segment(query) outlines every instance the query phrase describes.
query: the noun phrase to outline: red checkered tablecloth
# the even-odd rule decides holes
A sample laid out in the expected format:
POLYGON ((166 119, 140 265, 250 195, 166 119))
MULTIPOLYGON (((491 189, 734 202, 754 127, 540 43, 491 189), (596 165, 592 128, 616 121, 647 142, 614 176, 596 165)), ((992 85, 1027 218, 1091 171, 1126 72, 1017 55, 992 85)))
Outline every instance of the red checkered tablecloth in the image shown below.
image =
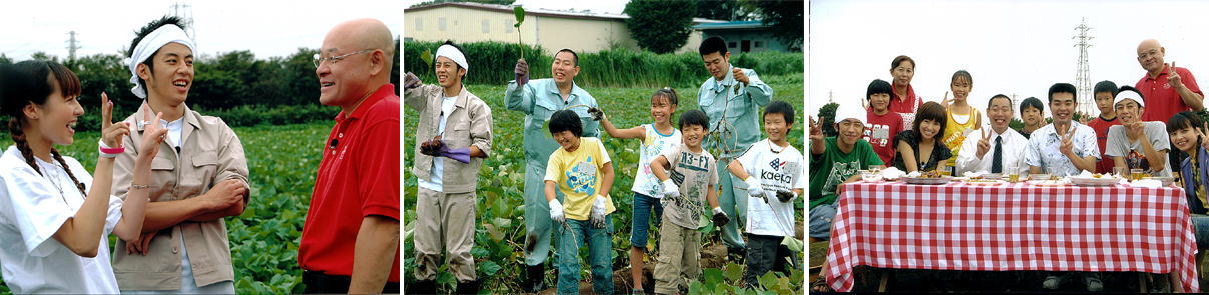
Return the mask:
POLYGON ((1080 187, 1076 186, 1044 187, 1020 183, 991 186, 964 184, 932 185, 912 185, 896 182, 857 182, 844 185, 833 222, 826 278, 832 289, 847 292, 854 286, 853 267, 860 265, 884 268, 997 271, 1020 270, 1081 271, 1134 271, 1154 273, 1179 273, 1183 290, 1195 292, 1199 290, 1196 278, 1194 255, 1197 249, 1188 208, 1183 190, 1175 187, 1143 188, 1120 185, 1109 187, 1080 187))

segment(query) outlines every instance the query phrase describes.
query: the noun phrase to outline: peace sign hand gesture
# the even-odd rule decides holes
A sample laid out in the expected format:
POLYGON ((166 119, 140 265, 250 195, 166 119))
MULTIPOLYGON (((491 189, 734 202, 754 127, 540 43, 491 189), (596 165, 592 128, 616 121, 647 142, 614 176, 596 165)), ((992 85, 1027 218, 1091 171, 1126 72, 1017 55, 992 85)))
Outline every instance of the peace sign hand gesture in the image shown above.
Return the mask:
POLYGON ((105 146, 113 148, 122 147, 122 136, 128 136, 130 132, 130 127, 128 123, 122 122, 119 124, 113 124, 112 120, 112 116, 114 105, 107 97, 106 93, 102 92, 101 97, 101 105, 102 116, 101 123, 102 141, 105 146))
POLYGON ((809 139, 813 141, 814 140, 823 140, 824 138, 821 126, 818 121, 813 116, 809 116, 809 139))
POLYGON ((947 109, 949 106, 949 105, 955 100, 949 97, 949 93, 950 92, 946 91, 943 98, 941 102, 941 105, 947 109))
POLYGON ((1073 154, 1073 145, 1072 141, 1075 130, 1074 126, 1070 126, 1064 136, 1062 136, 1062 140, 1058 150, 1065 155, 1069 155, 1073 154))
POLYGON ((1182 81, 1180 76, 1176 70, 1175 62, 1173 60, 1171 64, 1168 68, 1168 84, 1172 87, 1177 89, 1184 85, 1182 81))
POLYGON ((976 155, 979 159, 983 158, 990 149, 989 140, 992 134, 986 131, 986 128, 981 128, 982 136, 977 145, 976 155))

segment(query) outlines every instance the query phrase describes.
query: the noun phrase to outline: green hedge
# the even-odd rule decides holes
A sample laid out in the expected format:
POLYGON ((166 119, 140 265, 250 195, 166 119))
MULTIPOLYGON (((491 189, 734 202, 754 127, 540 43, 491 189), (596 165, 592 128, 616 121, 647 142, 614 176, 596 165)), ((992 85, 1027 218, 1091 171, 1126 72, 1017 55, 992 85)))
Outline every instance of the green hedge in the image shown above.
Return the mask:
MULTIPOLYGON (((586 87, 696 87, 709 76, 697 52, 675 54, 657 54, 647 51, 637 51, 621 48, 591 53, 579 53, 581 70, 575 81, 580 85, 586 87)), ((467 54, 470 70, 465 84, 505 84, 514 78, 513 69, 522 47, 515 43, 491 42, 474 42, 458 44, 467 54)), ((783 75, 803 72, 804 55, 800 53, 767 52, 732 54, 732 64, 741 68, 751 68, 761 75, 783 75)), ((403 44, 404 72, 413 72, 426 81, 435 81, 435 77, 421 57, 422 53, 427 50, 433 53, 442 42, 408 41, 403 44)), ((531 79, 547 78, 551 76, 547 66, 551 63, 552 54, 530 45, 525 47, 525 58, 531 66, 531 79)))
POLYGON ((220 117, 231 127, 266 125, 279 125, 296 124, 329 120, 333 120, 340 111, 339 107, 324 106, 317 103, 305 105, 289 105, 272 107, 262 106, 245 105, 223 110, 198 110, 203 115, 220 117))

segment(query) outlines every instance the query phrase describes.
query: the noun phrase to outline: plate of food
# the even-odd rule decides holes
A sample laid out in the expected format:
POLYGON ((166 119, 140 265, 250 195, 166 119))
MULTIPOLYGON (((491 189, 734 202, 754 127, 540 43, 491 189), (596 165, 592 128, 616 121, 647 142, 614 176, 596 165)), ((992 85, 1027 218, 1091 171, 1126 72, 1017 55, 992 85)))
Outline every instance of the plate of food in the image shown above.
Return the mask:
POLYGON ((938 172, 934 171, 929 171, 921 173, 914 172, 906 176, 901 178, 905 182, 909 184, 933 185, 944 184, 949 183, 950 178, 942 175, 938 172))
POLYGON ((1120 179, 1113 176, 1096 173, 1096 174, 1072 176, 1068 178, 1072 184, 1080 186, 1111 186, 1119 183, 1120 179))

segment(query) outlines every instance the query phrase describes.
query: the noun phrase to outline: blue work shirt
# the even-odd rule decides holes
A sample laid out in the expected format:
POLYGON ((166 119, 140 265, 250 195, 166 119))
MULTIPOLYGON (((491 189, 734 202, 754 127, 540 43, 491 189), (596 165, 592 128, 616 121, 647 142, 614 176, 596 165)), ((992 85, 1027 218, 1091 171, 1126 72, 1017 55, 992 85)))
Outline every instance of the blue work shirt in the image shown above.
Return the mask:
POLYGON ((719 158, 734 158, 739 156, 752 144, 760 140, 763 132, 760 127, 761 117, 761 107, 769 103, 773 94, 772 88, 760 80, 755 71, 751 69, 741 69, 751 82, 745 86, 733 78, 732 66, 728 65, 726 77, 720 81, 711 76, 700 86, 698 94, 698 102, 700 109, 706 113, 710 121, 710 133, 727 131, 719 129, 723 120, 729 123, 732 132, 728 139, 718 139, 723 142, 715 142, 712 136, 706 139, 705 146, 713 152, 721 144, 722 149, 717 149, 719 158), (739 84, 737 94, 734 89, 735 84, 739 84))
POLYGON ((536 164, 544 168, 550 155, 560 147, 554 140, 546 125, 553 113, 569 107, 578 114, 582 121, 583 131, 581 137, 599 137, 599 122, 593 120, 587 111, 589 107, 597 107, 597 102, 589 93, 572 82, 572 89, 565 102, 554 80, 548 78, 531 80, 519 90, 515 80, 509 82, 505 94, 505 106, 510 110, 522 111, 526 114, 524 125, 524 140, 523 144, 527 161, 531 164, 536 164))

